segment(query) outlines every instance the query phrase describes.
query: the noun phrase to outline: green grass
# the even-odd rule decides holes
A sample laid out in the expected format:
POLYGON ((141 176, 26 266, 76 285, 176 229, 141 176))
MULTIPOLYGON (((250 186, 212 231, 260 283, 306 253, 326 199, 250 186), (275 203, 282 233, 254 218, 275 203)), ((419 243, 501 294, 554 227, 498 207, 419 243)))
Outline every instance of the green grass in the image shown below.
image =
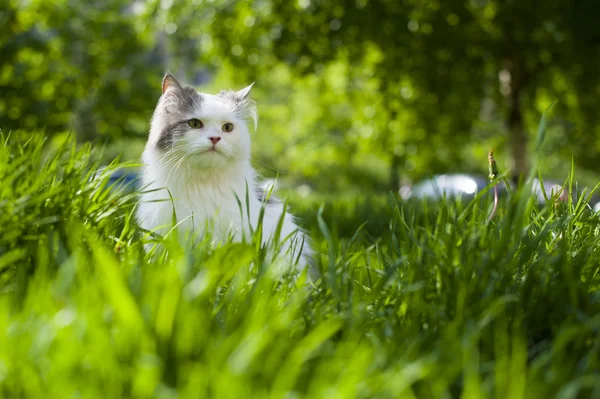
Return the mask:
POLYGON ((68 146, 57 154, 47 154, 39 137, 26 141, 16 136, 2 138, 0 165, 0 397, 69 398, 194 398, 205 397, 228 398, 399 398, 483 398, 600 397, 600 221, 584 201, 553 204, 538 210, 531 198, 519 190, 502 202, 492 222, 487 221, 492 200, 484 195, 468 205, 446 201, 433 204, 401 203, 394 199, 356 202, 340 200, 326 205, 320 217, 317 202, 296 203, 315 239, 323 279, 311 287, 302 277, 277 279, 270 273, 267 252, 250 244, 230 243, 213 246, 208 237, 192 251, 184 251, 168 241, 169 255, 147 257, 132 217, 136 198, 108 188, 104 177, 92 179, 95 169, 88 146, 76 151, 68 146), (348 232, 367 221, 359 233, 348 232))

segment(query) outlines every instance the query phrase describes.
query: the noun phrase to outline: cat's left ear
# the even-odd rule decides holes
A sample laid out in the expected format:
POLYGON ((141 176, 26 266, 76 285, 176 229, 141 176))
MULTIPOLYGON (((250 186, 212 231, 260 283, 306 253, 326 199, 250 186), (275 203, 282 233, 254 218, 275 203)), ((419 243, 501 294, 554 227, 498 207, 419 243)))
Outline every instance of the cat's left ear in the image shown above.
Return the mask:
POLYGON ((237 97, 242 100, 247 98, 254 84, 254 81, 253 83, 246 87, 236 92, 236 97, 237 97))
POLYGON ((167 90, 168 88, 172 86, 176 88, 181 89, 181 86, 177 80, 171 73, 167 72, 164 77, 163 79, 162 86, 162 93, 164 94, 167 90))

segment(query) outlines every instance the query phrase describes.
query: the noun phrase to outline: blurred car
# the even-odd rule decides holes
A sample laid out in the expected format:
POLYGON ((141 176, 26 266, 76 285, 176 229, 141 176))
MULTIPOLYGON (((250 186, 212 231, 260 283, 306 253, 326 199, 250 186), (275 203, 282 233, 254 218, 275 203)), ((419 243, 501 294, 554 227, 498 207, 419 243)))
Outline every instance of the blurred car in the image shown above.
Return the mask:
MULTIPOLYGON (((444 196, 448 198, 463 197, 468 199, 472 198, 489 184, 488 179, 482 176, 456 173, 458 174, 449 174, 437 175, 411 186, 404 184, 400 190, 400 195, 403 199, 416 198, 440 199, 444 196)), ((117 168, 110 173, 108 180, 108 186, 119 187, 124 187, 129 191, 133 191, 141 187, 139 172, 122 168, 117 168)), ((562 185, 555 180, 544 180, 544 189, 548 198, 562 190, 562 185)), ((539 179, 534 178, 531 185, 532 193, 536 196, 538 204, 542 205, 546 203, 539 179)), ((270 191, 272 187, 277 187, 276 179, 267 179, 259 182, 259 191, 270 191)), ((600 212, 600 196, 592 195, 589 205, 595 212, 600 212)), ((504 183, 498 183, 499 194, 504 195, 507 191, 504 183)), ((107 169, 100 167, 93 178, 100 178, 107 169)), ((568 198, 566 189, 560 194, 560 199, 564 201, 568 198)), ((577 200, 576 193, 573 201, 577 200)))
MULTIPOLYGON (((457 174, 449 174, 437 175, 422 181, 412 186, 406 185, 402 186, 400 190, 400 196, 404 199, 413 198, 422 199, 420 198, 437 199, 444 197, 450 198, 463 197, 468 199, 472 198, 489 184, 489 180, 486 177, 473 175, 455 173, 457 174)), ((538 204, 542 205, 546 203, 546 198, 549 198, 559 193, 559 199, 565 202, 568 198, 568 189, 563 190, 562 183, 551 179, 543 181, 544 191, 538 178, 533 178, 531 184, 531 188, 532 194, 536 197, 538 204)), ((600 211, 600 199, 595 194, 590 200, 590 207, 596 211, 600 211)), ((498 185, 500 195, 505 195, 507 190, 505 184, 501 182, 498 185)), ((578 193, 573 192, 573 200, 577 201, 578 193)))
POLYGON ((126 171, 122 169, 118 169, 110 175, 109 180, 109 184, 117 183, 127 185, 131 184, 136 186, 140 183, 139 181, 139 177, 138 173, 131 171, 126 171))
POLYGON ((140 176, 138 172, 127 168, 118 167, 113 169, 110 167, 101 167, 93 174, 93 179, 103 179, 108 173, 108 179, 107 186, 115 189, 120 188, 124 188, 128 191, 133 191, 140 188, 141 186, 140 176))
POLYGON ((542 185, 538 178, 534 178, 531 183, 531 189, 534 195, 536 196, 538 204, 544 204, 547 196, 548 199, 558 194, 561 201, 566 201, 568 197, 568 189, 563 189, 562 185, 556 181, 550 180, 544 180, 543 183, 544 190, 542 189, 542 185), (545 191, 546 196, 544 196, 544 191, 545 191))
POLYGON ((400 191, 401 197, 405 199, 412 198, 423 198, 436 199, 444 197, 450 198, 457 197, 466 197, 471 198, 475 196, 477 192, 485 188, 488 183, 486 178, 481 176, 476 176, 465 174, 444 174, 435 176, 429 179, 419 182, 411 187, 407 186, 403 186, 400 191))

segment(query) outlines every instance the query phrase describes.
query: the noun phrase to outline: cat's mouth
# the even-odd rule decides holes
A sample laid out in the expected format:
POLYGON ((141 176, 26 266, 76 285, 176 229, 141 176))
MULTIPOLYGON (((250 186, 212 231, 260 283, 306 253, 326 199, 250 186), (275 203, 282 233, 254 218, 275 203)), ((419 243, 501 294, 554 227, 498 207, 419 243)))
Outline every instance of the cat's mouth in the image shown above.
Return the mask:
POLYGON ((214 155, 218 154, 223 156, 224 155, 222 151, 219 149, 215 147, 212 147, 199 152, 200 155, 214 155))
POLYGON ((199 148, 195 148, 195 157, 201 159, 203 158, 208 159, 215 159, 223 157, 224 158, 229 158, 227 149, 223 148, 220 148, 220 146, 214 146, 210 147, 208 146, 204 146, 199 148))

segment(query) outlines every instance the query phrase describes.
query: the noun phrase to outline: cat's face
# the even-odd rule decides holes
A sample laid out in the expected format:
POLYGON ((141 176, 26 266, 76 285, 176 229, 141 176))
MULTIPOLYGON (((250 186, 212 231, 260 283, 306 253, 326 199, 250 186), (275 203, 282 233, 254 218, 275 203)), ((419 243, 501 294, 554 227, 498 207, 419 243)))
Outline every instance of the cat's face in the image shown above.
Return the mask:
POLYGON ((159 153, 162 163, 180 162, 184 167, 197 167, 206 169, 219 168, 234 163, 248 160, 250 156, 250 136, 247 124, 248 119, 256 121, 256 111, 254 102, 247 99, 251 86, 237 92, 229 91, 214 95, 196 92, 192 87, 180 85, 172 75, 166 75, 163 81, 163 92, 153 116, 148 146, 153 146, 159 153))

